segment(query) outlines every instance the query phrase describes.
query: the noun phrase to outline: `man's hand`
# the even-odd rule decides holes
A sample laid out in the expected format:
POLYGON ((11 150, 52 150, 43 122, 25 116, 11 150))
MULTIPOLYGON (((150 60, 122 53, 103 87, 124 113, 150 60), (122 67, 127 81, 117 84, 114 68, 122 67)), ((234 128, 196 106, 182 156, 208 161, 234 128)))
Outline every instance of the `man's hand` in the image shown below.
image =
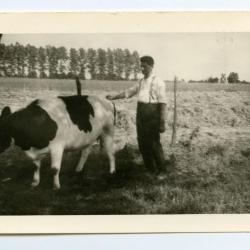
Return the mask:
POLYGON ((115 98, 111 95, 107 95, 106 98, 107 99, 109 100, 113 100, 115 98))

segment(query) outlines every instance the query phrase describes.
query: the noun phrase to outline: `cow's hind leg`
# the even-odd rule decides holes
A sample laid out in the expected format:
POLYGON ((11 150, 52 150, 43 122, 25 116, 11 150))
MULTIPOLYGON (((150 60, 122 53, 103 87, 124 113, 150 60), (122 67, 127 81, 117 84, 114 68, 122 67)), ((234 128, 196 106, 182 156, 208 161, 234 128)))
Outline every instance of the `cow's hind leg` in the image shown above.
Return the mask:
POLYGON ((92 145, 87 146, 89 147, 84 148, 81 152, 81 154, 80 159, 76 167, 76 170, 74 170, 78 173, 81 172, 87 159, 92 147, 92 145))
POLYGON ((115 173, 115 158, 114 154, 115 152, 114 148, 113 135, 111 134, 104 133, 101 137, 101 143, 108 156, 110 165, 110 172, 111 174, 115 173))
POLYGON ((61 165, 63 154, 64 148, 59 145, 60 146, 54 146, 50 148, 51 158, 51 166, 53 173, 53 189, 57 190, 60 189, 60 182, 59 177, 61 165))
POLYGON ((33 175, 33 180, 31 184, 32 187, 35 187, 39 185, 40 181, 40 173, 41 161, 40 159, 38 160, 34 160, 33 163, 34 163, 36 167, 33 175))

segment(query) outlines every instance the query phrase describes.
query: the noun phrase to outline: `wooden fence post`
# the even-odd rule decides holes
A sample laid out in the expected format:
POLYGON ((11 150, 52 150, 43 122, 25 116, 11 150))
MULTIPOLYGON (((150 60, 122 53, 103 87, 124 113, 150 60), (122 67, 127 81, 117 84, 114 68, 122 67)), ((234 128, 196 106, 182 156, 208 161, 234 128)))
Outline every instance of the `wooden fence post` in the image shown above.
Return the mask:
POLYGON ((173 126, 172 137, 171 146, 175 145, 176 143, 176 134, 177 118, 177 81, 178 81, 176 76, 175 75, 174 82, 174 106, 173 121, 173 126))

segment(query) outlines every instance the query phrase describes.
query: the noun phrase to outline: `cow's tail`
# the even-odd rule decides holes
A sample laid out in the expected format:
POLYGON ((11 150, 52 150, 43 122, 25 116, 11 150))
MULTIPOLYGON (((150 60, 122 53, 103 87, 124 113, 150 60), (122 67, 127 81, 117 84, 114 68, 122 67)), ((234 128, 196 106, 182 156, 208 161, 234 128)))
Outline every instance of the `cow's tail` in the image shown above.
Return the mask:
POLYGON ((114 102, 112 102, 114 111, 114 125, 116 125, 116 114, 117 110, 116 112, 116 107, 114 102))
POLYGON ((82 92, 81 94, 82 91, 81 90, 81 84, 80 80, 78 76, 75 77, 76 82, 77 94, 79 96, 81 96, 82 92))

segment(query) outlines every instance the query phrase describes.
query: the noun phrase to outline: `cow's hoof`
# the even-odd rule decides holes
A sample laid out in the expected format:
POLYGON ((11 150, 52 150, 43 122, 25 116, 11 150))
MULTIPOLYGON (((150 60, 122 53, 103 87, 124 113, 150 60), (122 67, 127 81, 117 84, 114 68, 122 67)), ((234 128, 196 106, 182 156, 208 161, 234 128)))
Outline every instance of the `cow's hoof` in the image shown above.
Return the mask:
POLYGON ((53 186, 53 190, 55 191, 59 191, 60 190, 60 186, 53 186))
POLYGON ((82 172, 83 171, 83 167, 82 166, 78 166, 75 168, 75 172, 78 173, 82 172))
POLYGON ((36 188, 39 184, 39 182, 35 181, 34 180, 31 184, 31 188, 36 188))
POLYGON ((75 173, 76 175, 80 175, 84 172, 81 170, 77 170, 76 168, 75 173))
POLYGON ((110 173, 112 175, 114 175, 116 172, 116 170, 111 170, 110 173))

